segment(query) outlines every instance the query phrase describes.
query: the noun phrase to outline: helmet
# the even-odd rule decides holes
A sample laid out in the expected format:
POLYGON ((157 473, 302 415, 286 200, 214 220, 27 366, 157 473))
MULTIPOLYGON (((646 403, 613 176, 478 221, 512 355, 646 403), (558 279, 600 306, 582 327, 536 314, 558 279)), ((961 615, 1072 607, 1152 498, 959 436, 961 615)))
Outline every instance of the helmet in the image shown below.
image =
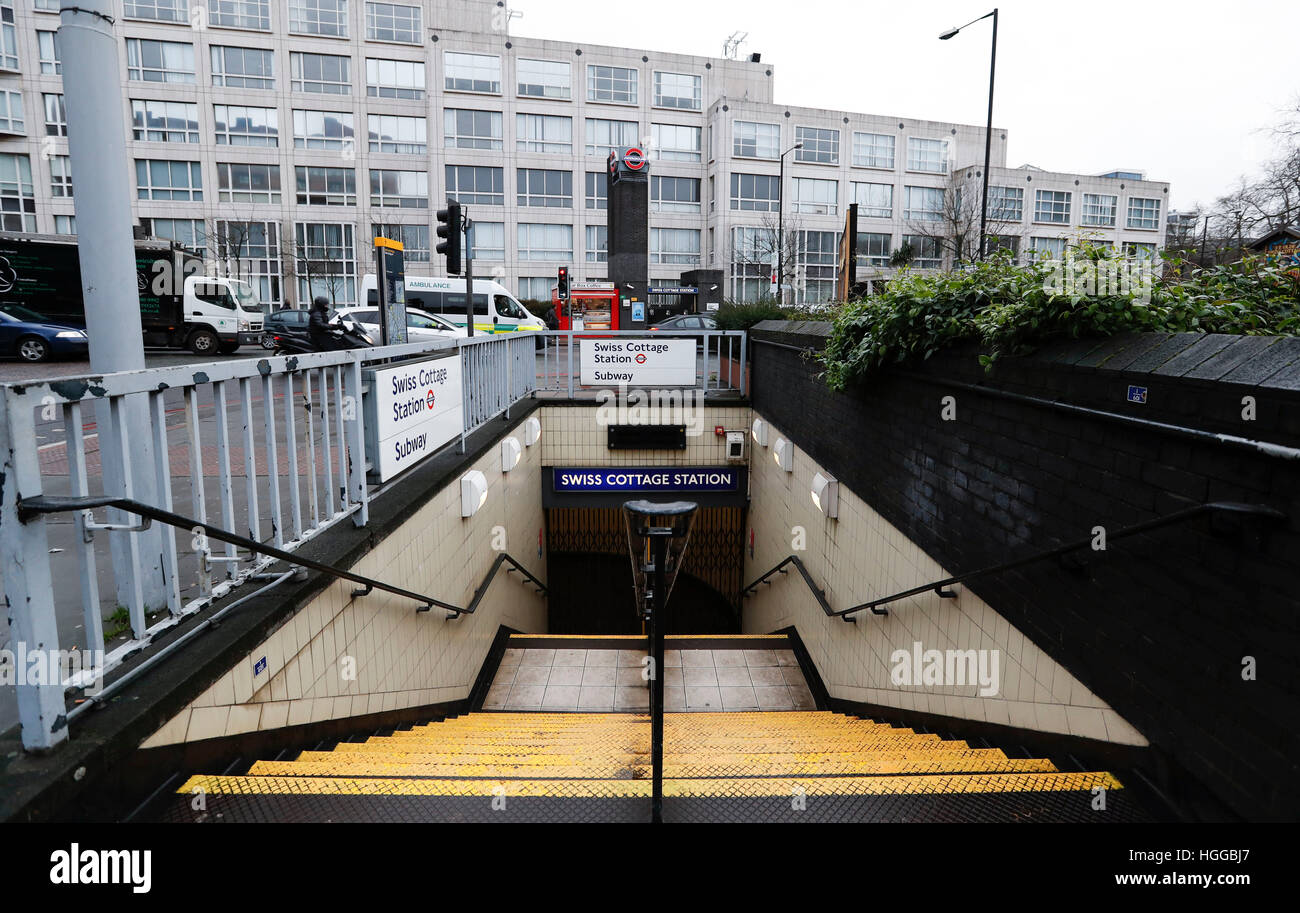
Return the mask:
POLYGON ((313 300, 312 305, 313 309, 322 309, 329 310, 329 304, 328 299, 324 296, 316 296, 313 300))

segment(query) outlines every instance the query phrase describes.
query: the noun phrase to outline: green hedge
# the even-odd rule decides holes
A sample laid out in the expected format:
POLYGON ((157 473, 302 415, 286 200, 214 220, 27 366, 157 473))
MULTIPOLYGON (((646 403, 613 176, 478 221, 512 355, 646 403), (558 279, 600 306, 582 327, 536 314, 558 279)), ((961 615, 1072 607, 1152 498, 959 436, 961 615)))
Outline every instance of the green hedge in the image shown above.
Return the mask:
POLYGON ((1126 288, 1105 287, 1100 278, 1135 262, 1084 243, 1067 262, 1077 281, 1071 284, 1064 262, 1044 260, 1018 266, 1006 252, 957 271, 923 275, 903 270, 882 293, 844 305, 836 313, 832 335, 822 356, 827 384, 837 389, 887 366, 928 358, 937 351, 956 344, 976 342, 982 347, 981 362, 990 367, 1001 356, 1026 353, 1044 342, 1059 338, 1102 336, 1131 331, 1228 333, 1246 335, 1300 335, 1300 278, 1257 260, 1206 269, 1194 268, 1176 259, 1156 264, 1147 282, 1134 281, 1126 288), (1092 288, 1087 285, 1088 273, 1096 273, 1092 288))

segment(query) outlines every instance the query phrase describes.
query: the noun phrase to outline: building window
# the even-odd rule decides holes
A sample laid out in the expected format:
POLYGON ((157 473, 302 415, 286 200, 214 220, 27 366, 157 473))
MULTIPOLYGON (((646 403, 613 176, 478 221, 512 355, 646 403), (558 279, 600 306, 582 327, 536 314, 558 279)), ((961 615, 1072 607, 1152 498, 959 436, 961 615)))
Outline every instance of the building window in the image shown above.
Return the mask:
POLYGON ((281 174, 279 165, 240 163, 220 163, 216 165, 218 178, 219 202, 265 203, 281 203, 281 174))
POLYGON ((427 151, 427 119, 423 117, 369 114, 368 119, 369 151, 374 152, 416 155, 425 155, 427 151))
MULTIPOLYGON (((142 19, 166 22, 189 22, 189 0, 124 0, 124 15, 128 18, 142 19)), ((57 0, 51 0, 53 10, 58 12, 59 6, 57 0)))
POLYGON ((297 52, 291 52, 291 86, 293 91, 320 94, 351 95, 350 58, 345 56, 297 52))
POLYGON ((838 256, 839 233, 832 231, 801 231, 797 236, 795 288, 797 302, 807 304, 823 303, 834 299, 838 256))
POLYGON ((25 135, 25 118, 22 93, 18 91, 0 91, 0 132, 15 135, 25 135))
POLYGON ((209 21, 212 26, 260 30, 266 31, 270 29, 270 0, 208 0, 209 21))
POLYGON ((699 265, 701 260, 701 233, 699 229, 652 228, 650 230, 650 262, 654 264, 699 265))
POLYGON ((394 208, 428 208, 428 171, 371 169, 369 173, 370 177, 370 204, 377 207, 394 208))
POLYGON ((34 188, 28 155, 5 153, 0 155, 0 228, 7 231, 24 232, 35 232, 36 226, 34 188))
POLYGON ((289 0, 289 29, 290 33, 344 38, 348 36, 348 0, 289 0))
POLYGON ((42 97, 45 114, 45 132, 47 136, 67 136, 67 125, 64 95, 55 93, 43 93, 42 97))
POLYGON ((206 240, 205 221, 196 219, 150 218, 148 228, 149 234, 157 238, 176 242, 181 244, 187 249, 203 257, 206 252, 206 240))
POLYGON ((19 60, 17 50, 17 35, 15 10, 12 0, 0 0, 0 69, 19 70, 19 60))
POLYGON ((888 267, 891 256, 892 235, 885 233, 858 232, 856 243, 856 254, 858 266, 863 267, 881 268, 888 267))
POLYGON ((425 94, 425 67, 422 62, 366 58, 367 96, 374 97, 422 100, 425 94))
POLYGON ((55 155, 48 158, 51 176, 51 197, 72 198, 73 190, 69 156, 63 155, 55 155))
POLYGON ((1012 222, 1021 222, 1023 218, 1024 198, 1024 188, 992 186, 989 188, 988 209, 988 218, 995 221, 1012 222))
POLYGON ((355 171, 351 168, 319 167, 315 166, 295 166, 296 186, 296 197, 298 205, 340 205, 355 206, 357 201, 355 171))
POLYGON ((636 146, 639 141, 639 123, 635 122, 598 119, 586 119, 586 140, 585 155, 606 158, 614 150, 625 147, 636 146))
POLYGON ((701 162, 701 127, 664 124, 652 124, 652 158, 667 161, 701 162))
POLYGON ((1159 228, 1160 206, 1160 200, 1153 198, 1142 198, 1132 197, 1128 199, 1127 218, 1127 225, 1128 229, 1155 230, 1159 228))
POLYGON ((586 172, 585 209, 606 210, 608 206, 608 176, 606 172, 586 172))
POLYGON ((216 45, 211 47, 212 85, 230 88, 274 89, 274 52, 270 50, 216 45))
POLYGON ((54 216, 55 224, 55 233, 63 235, 76 235, 76 228, 75 215, 61 215, 57 214, 54 216))
POLYGON ((182 83, 195 84, 194 46, 187 43, 134 38, 126 38, 128 56, 128 78, 136 81, 182 83))
POLYGON ((946 174, 948 170, 948 153, 949 145, 947 140, 909 137, 907 145, 907 170, 914 171, 946 174))
POLYGON ((572 154, 572 117, 561 116, 519 113, 516 117, 517 152, 572 154))
POLYGON ((744 302, 752 302, 771 297, 771 260, 776 247, 774 230, 760 227, 733 227, 732 233, 731 273, 732 279, 732 298, 744 302))
POLYGON ((333 305, 350 305, 356 302, 356 282, 357 268, 353 225, 348 223, 322 223, 300 222, 295 224, 295 272, 298 278, 299 301, 304 303, 323 295, 333 305))
POLYGON ((492 94, 501 94, 501 77, 500 58, 496 56, 453 52, 448 51, 444 54, 445 77, 445 89, 451 91, 474 92, 492 94))
POLYGON ((1156 244, 1149 242, 1137 242, 1127 241, 1123 243, 1123 251, 1126 256, 1144 260, 1154 260, 1156 257, 1156 244))
POLYGON ((1112 227, 1116 224, 1117 202, 1117 195, 1084 193, 1082 198, 1081 225, 1104 227, 1112 227))
POLYGON ((895 137, 887 134, 853 132, 852 162, 853 166, 891 169, 895 168, 895 137))
POLYGON ((572 173, 567 171, 519 168, 517 172, 517 206, 524 207, 572 208, 572 173))
POLYGON ((505 261, 505 222, 485 222, 473 221, 470 231, 470 246, 473 258, 477 260, 500 261, 505 261))
POLYGON ((585 229, 586 240, 585 247, 585 258, 588 263, 608 262, 608 231, 606 225, 587 225, 585 229))
POLYGON ((762 175, 733 172, 731 176, 731 187, 730 208, 734 210, 751 211, 778 211, 780 207, 780 187, 778 177, 773 175, 762 175))
POLYGON ((700 190, 700 179, 694 178, 659 175, 651 175, 651 209, 658 212, 697 213, 701 211, 700 190))
POLYGON ((587 65, 587 101, 636 104, 638 100, 638 71, 634 69, 600 65, 587 65))
POLYGON ((1000 251, 1004 251, 1008 252, 1013 260, 1019 257, 1021 239, 1017 236, 1013 235, 1003 236, 992 234, 988 237, 987 248, 990 253, 1000 251))
POLYGON ((855 182, 851 184, 853 202, 857 203, 859 216, 877 218, 893 218, 893 185, 873 183, 855 182))
POLYGON ((504 183, 503 168, 499 167, 456 165, 448 164, 445 168, 447 195, 464 204, 476 204, 498 206, 504 206, 504 183))
POLYGON ((1034 221, 1055 224, 1068 224, 1070 220, 1071 193, 1066 191, 1040 190, 1036 190, 1034 221))
POLYGON ((1035 253, 1033 259, 1060 259, 1064 257, 1068 243, 1065 238, 1032 237, 1030 249, 1035 253))
POLYGON ((734 121, 733 126, 733 155, 740 157, 772 159, 777 159, 780 154, 780 126, 775 124, 734 121))
POLYGON ((838 210, 838 181, 832 180, 797 177, 793 179, 793 211, 812 214, 835 215, 838 210))
POLYGON ((367 38, 373 40, 405 43, 422 44, 422 14, 421 7, 379 2, 365 2, 367 38))
POLYGON ((278 110, 273 108, 220 105, 214 105, 214 122, 217 145, 232 145, 278 147, 278 110))
POLYGON ((133 137, 135 141, 182 143, 199 143, 198 107, 195 103, 168 101, 132 99, 131 103, 133 116, 133 137))
POLYGON ((840 134, 838 129, 827 129, 808 127, 796 127, 796 142, 804 144, 794 152, 796 161, 825 164, 837 164, 839 160, 839 148, 840 134))
MULTIPOLYGON (((282 268, 280 253, 279 223, 274 221, 221 221, 216 222, 215 255, 219 261, 235 264, 235 275, 257 289, 260 301, 270 306, 282 302, 281 282, 282 268)), ((155 226, 161 220, 154 220, 155 226)))
POLYGON ((37 30, 37 35, 40 70, 41 75, 61 75, 61 64, 56 39, 56 33, 52 31, 37 30))
POLYGON ((681 74, 655 71, 654 76, 654 106, 696 111, 702 110, 702 78, 697 75, 681 74))
POLYGON ((503 115, 499 112, 447 108, 444 112, 444 143, 447 148, 475 149, 494 150, 499 151, 503 149, 503 115))
POLYGON ((903 245, 911 250, 912 256, 910 265, 919 269, 941 269, 943 264, 941 247, 938 238, 920 235, 904 235, 902 239, 903 245))
POLYGON ((163 160, 142 160, 136 159, 137 199, 147 200, 202 201, 203 197, 200 164, 196 162, 163 160))
POLYGON ((569 63, 520 58, 516 62, 517 90, 518 96, 567 100, 571 99, 571 68, 569 63))
POLYGON ((377 223, 372 225, 372 234, 374 238, 383 237, 398 241, 403 245, 403 258, 405 262, 426 262, 430 261, 429 226, 422 224, 377 223))
POLYGON ((904 218, 909 220, 924 221, 935 221, 942 220, 944 207, 944 189, 940 188, 905 186, 905 199, 904 218))
POLYGON ((315 110, 294 110, 294 147, 302 149, 332 149, 337 150, 354 149, 354 115, 350 112, 335 112, 315 110))
POLYGON ((556 281, 554 277, 523 277, 519 279, 518 294, 521 301, 527 302, 531 301, 548 302, 552 301, 552 290, 556 281))
POLYGON ((55 13, 60 13, 60 0, 34 0, 33 7, 37 11, 43 11, 55 13))
POLYGON ((573 231, 571 225, 528 223, 519 223, 517 227, 518 260, 549 261, 567 263, 573 260, 573 231))

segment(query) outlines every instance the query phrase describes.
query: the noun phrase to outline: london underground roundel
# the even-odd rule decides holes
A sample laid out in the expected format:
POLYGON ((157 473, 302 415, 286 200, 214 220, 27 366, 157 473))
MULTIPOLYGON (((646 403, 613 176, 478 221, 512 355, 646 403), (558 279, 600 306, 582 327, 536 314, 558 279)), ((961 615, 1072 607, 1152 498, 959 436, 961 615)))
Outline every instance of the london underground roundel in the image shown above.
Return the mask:
POLYGON ((627 168, 634 171, 642 169, 645 165, 644 154, 638 147, 630 147, 625 152, 623 156, 623 161, 627 168))

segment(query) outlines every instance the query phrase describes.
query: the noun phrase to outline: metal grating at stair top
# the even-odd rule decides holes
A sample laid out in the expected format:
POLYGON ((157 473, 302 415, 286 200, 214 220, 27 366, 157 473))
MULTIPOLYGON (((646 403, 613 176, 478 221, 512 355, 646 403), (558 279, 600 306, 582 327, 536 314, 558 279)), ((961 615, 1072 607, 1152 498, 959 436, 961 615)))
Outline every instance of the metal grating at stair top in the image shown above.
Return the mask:
MULTIPOLYGON (((292 760, 257 760, 243 775, 199 775, 183 783, 161 818, 172 821, 587 820, 647 820, 650 792, 649 717, 639 713, 477 713, 299 754, 292 760), (190 800, 202 792, 206 808, 196 813, 190 800)), ((824 711, 674 712, 665 716, 665 816, 670 820, 955 820, 1139 820, 1144 816, 1118 778, 1106 771, 1062 771, 1047 759, 1011 758, 1002 751, 824 711), (1102 789, 1112 814, 1093 808, 1102 789)))

